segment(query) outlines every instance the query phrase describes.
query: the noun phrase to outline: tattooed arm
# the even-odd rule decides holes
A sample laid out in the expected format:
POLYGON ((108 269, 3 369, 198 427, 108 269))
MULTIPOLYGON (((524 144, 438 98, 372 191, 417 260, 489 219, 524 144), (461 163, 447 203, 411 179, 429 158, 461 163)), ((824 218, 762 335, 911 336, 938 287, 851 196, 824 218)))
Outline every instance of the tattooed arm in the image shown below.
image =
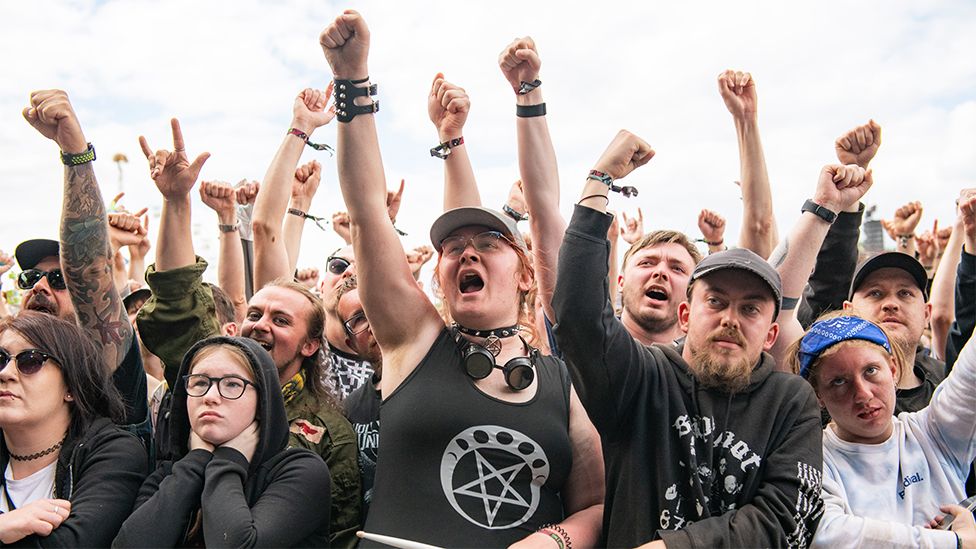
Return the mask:
MULTIPOLYGON (((106 212, 90 162, 76 166, 65 166, 64 193, 60 235, 60 248, 62 269, 79 324, 101 348, 104 360, 112 372, 118 367, 130 345, 133 333, 121 299, 113 282, 112 257, 109 243, 106 212)), ((87 151, 88 145, 66 93, 59 90, 44 90, 31 93, 30 106, 22 112, 29 123, 44 136, 55 141, 63 152, 77 154, 87 151)))

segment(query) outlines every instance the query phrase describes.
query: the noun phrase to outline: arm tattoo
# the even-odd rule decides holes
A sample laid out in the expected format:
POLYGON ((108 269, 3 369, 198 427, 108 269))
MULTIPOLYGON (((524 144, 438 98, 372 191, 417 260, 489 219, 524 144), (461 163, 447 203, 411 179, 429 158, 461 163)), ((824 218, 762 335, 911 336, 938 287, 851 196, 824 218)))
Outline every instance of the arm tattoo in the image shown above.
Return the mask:
POLYGON ((114 283, 106 213, 91 163, 65 168, 64 193, 60 235, 60 258, 65 280, 80 325, 101 348, 104 361, 111 372, 116 369, 126 354, 133 335, 122 301, 114 283))
POLYGON ((788 237, 783 239, 778 246, 774 249, 769 258, 768 261, 773 267, 777 269, 782 266, 789 252, 789 240, 788 237))

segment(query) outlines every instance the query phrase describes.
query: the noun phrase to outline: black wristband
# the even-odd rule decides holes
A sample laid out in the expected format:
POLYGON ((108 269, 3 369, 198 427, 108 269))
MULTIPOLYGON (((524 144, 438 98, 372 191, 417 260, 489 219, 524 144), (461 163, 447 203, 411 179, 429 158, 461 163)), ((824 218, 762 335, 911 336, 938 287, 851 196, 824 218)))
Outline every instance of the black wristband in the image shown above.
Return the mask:
POLYGON ((546 103, 542 103, 535 105, 516 105, 516 115, 523 118, 543 116, 547 114, 546 109, 546 103))
POLYGON ((806 200, 801 208, 801 213, 806 212, 810 212, 824 220, 829 224, 833 223, 837 217, 837 213, 830 210, 818 204, 812 200, 806 200))
POLYGON ((512 208, 506 203, 502 208, 503 212, 517 222, 520 221, 527 220, 529 217, 527 213, 523 214, 516 211, 512 208))
POLYGON ((81 153, 75 154, 66 153, 62 151, 61 154, 61 159, 64 165, 69 166, 76 166, 94 161, 96 158, 95 151, 91 143, 89 142, 85 151, 81 153))
POLYGON ((344 123, 349 122, 356 116, 362 114, 371 114, 379 111, 379 100, 372 100, 371 104, 363 105, 355 105, 354 100, 358 97, 367 97, 376 95, 378 90, 377 84, 373 84, 367 87, 359 87, 354 84, 359 83, 364 83, 364 81, 342 80, 336 79, 334 84, 335 92, 335 99, 336 117, 338 121, 344 123))

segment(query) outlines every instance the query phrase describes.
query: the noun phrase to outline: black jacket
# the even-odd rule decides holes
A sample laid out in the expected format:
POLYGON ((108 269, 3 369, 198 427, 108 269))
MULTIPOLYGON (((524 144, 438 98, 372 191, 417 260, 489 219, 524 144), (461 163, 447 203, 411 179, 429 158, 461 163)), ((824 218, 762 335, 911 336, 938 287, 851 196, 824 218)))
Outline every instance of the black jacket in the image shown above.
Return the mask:
MULTIPOLYGON (((10 546, 26 547, 108 547, 131 510, 140 486, 148 473, 146 451, 138 438, 113 424, 108 418, 98 418, 84 432, 65 441, 58 458, 55 475, 55 497, 71 501, 71 512, 61 525, 48 536, 28 536, 10 546)), ((0 434, 0 471, 6 470, 9 457, 1 431, 0 434)))
POLYGON ((606 236, 612 217, 577 205, 560 250, 557 283, 552 303, 556 315, 555 334, 581 401, 601 436, 607 477, 603 532, 609 547, 633 547, 661 537, 669 547, 731 547, 808 546, 822 511, 821 489, 822 445, 818 411, 812 387, 798 376, 773 371, 773 359, 764 352, 747 388, 733 395, 700 387, 682 357, 680 348, 660 345, 645 346, 636 341, 615 317, 606 283, 609 246, 606 236))
POLYGON ((208 547, 247 547, 328 546, 330 483, 328 468, 318 455, 304 448, 287 449, 289 431, 276 368, 269 354, 255 342, 245 338, 214 337, 197 343, 186 353, 173 392, 173 406, 170 421, 170 445, 181 458, 176 461, 163 461, 141 487, 133 515, 124 523, 113 547, 171 547, 185 544, 198 510, 202 511, 203 540, 208 547), (182 379, 193 357, 201 348, 218 343, 230 344, 241 348, 249 358, 254 371, 260 376, 258 411, 260 430, 258 443, 250 464, 238 450, 219 446, 213 453, 200 449, 188 451, 190 427, 187 411, 187 395, 182 379))

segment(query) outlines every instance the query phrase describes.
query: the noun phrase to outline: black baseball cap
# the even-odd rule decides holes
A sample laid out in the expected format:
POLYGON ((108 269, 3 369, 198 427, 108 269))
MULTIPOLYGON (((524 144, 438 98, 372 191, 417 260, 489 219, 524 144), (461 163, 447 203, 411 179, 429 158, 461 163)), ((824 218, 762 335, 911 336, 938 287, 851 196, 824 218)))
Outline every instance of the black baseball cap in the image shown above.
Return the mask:
POLYGON ((499 232, 508 237, 525 251, 527 246, 513 219, 497 211, 481 207, 463 207, 449 210, 440 216, 431 226, 430 235, 431 241, 435 249, 439 252, 441 251, 441 242, 457 229, 468 226, 484 226, 499 232))
POLYGON ((15 251, 15 256, 21 270, 26 270, 34 268, 41 261, 47 257, 59 257, 59 242, 55 240, 45 239, 33 239, 25 241, 18 245, 15 251))
POLYGON ((703 259, 695 268, 689 280, 688 292, 689 298, 693 282, 713 272, 724 269, 740 269, 751 273, 759 277, 769 288, 773 294, 775 305, 775 313, 774 318, 778 316, 782 303, 782 286, 781 279, 777 271, 764 259, 750 250, 743 248, 737 248, 712 254, 703 259))
POLYGON ((895 268, 904 270, 908 273, 922 292, 924 300, 928 301, 927 283, 928 279, 925 269, 919 261, 910 255, 895 251, 879 253, 869 258, 859 265, 855 272, 849 294, 849 300, 853 299, 854 294, 869 275, 882 268, 895 268))

